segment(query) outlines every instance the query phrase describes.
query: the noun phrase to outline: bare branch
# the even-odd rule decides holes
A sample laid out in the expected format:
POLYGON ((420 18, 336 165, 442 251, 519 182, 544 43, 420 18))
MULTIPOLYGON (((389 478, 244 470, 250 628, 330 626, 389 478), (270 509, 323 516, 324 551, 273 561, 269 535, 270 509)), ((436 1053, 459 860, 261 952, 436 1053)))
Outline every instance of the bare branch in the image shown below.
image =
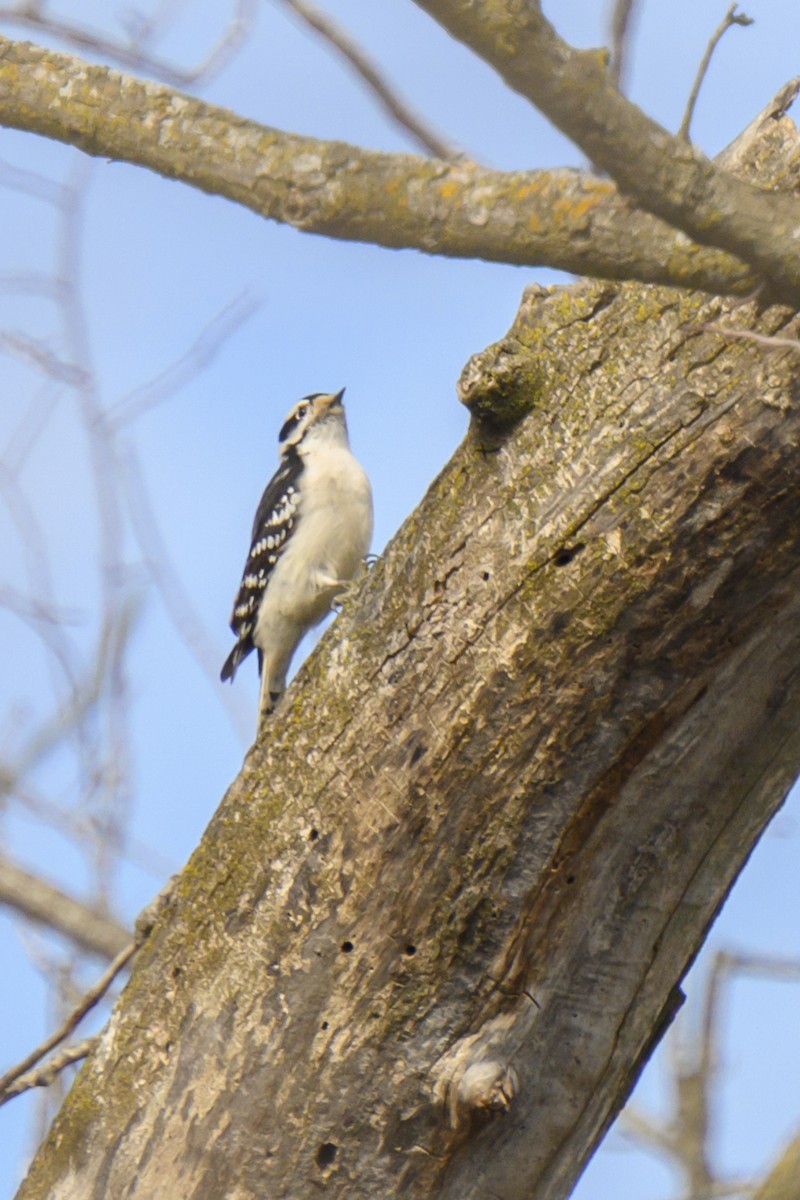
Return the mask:
POLYGON ((714 323, 709 323, 702 326, 703 331, 715 333, 728 340, 746 340, 772 348, 800 351, 800 339, 762 334, 752 330, 734 329, 714 323))
MULTIPOLYGON (((633 210, 610 182, 573 171, 494 172, 465 161, 449 163, 414 156, 373 152, 339 142, 327 142, 280 132, 237 117, 200 101, 67 56, 0 38, 0 124, 26 129, 79 146, 88 153, 136 163, 249 207, 257 213, 307 231, 396 248, 410 245, 429 253, 549 267, 615 279, 632 278, 718 292, 749 293, 758 281, 749 268, 732 256, 693 245, 660 222, 633 210), (152 112, 153 120, 129 120, 131 112, 152 112)), ((750 188, 746 192, 770 209, 788 204, 798 224, 800 211, 787 197, 750 188)), ((795 254, 784 259, 783 272, 794 272, 795 254)), ((730 180, 732 188, 748 188, 737 180, 730 180)))
POLYGON ((21 1075, 0 1092, 0 1106, 19 1094, 33 1088, 50 1086, 58 1075, 68 1067, 84 1059, 94 1048, 98 1040, 97 1034, 80 1042, 64 1048, 51 1056, 43 1065, 21 1075))
POLYGON ((26 271, 24 272, 6 272, 0 273, 0 288, 3 292, 42 297, 54 300, 58 300, 58 288, 56 282, 34 271, 26 271))
MULTIPOLYGON (((15 479, 22 466, 43 432, 63 393, 62 389, 48 382, 34 397, 27 410, 11 435, 2 454, 3 469, 7 478, 15 479)), ((43 599, 41 591, 37 588, 38 600, 43 599)))
POLYGON ((699 150, 667 131, 619 93, 609 78, 605 51, 577 51, 560 37, 542 12, 539 0, 475 0, 467 6, 460 0, 415 0, 416 4, 498 70, 507 84, 534 104, 595 163, 609 173, 621 190, 648 211, 702 244, 715 246, 739 257, 770 282, 774 295, 796 308, 800 306, 800 261, 793 234, 800 224, 800 204, 790 195, 763 190, 743 181, 710 162, 699 150))
POLYGON ((137 456, 133 447, 129 445, 118 454, 118 462, 133 529, 145 563, 178 634, 209 680, 214 682, 214 693, 237 733, 246 743, 250 736, 251 721, 239 701, 217 686, 219 650, 197 615, 194 605, 171 563, 151 506, 137 456))
POLYGON ((36 367, 50 378, 73 387, 81 387, 86 381, 85 371, 74 364, 63 361, 46 345, 40 341, 19 333, 4 332, 0 331, 0 350, 12 355, 27 363, 36 367))
POLYGON ((437 158, 448 159, 456 157, 458 151, 412 111, 408 105, 388 83, 378 68, 340 25, 307 0, 278 0, 293 12, 310 28, 319 34, 326 43, 347 62, 375 96, 383 108, 396 123, 414 138, 421 148, 437 158))
POLYGON ((753 19, 742 13, 736 13, 737 5, 732 3, 720 24, 710 39, 700 63, 687 103, 686 109, 677 136, 688 142, 691 122, 699 95, 703 83, 716 47, 726 31, 734 25, 746 27, 753 24, 753 19))
POLYGON ((258 302, 245 293, 233 299, 197 336, 190 347, 177 359, 152 379, 134 389, 108 410, 107 417, 112 427, 117 430, 171 397, 194 378, 212 361, 225 343, 258 309, 258 302))
POLYGON ((11 767, 15 780, 24 777, 36 764, 42 760, 74 730, 78 728, 85 714, 95 706, 107 685, 110 666, 130 634, 136 609, 134 604, 130 603, 117 613, 107 616, 100 632, 96 656, 84 680, 74 680, 69 697, 39 727, 29 738, 26 745, 16 755, 11 767))
POLYGON ((754 975, 773 980, 795 982, 800 981, 800 958, 777 956, 757 953, 753 954, 727 951, 724 957, 724 967, 731 976, 739 974, 754 975))
POLYGON ((620 1131, 623 1135, 644 1148, 667 1158, 673 1158, 675 1153, 674 1137, 669 1127, 664 1121, 655 1118, 634 1105, 628 1104, 619 1116, 620 1131))
POLYGON ((126 67, 143 72, 176 86, 197 88, 209 82, 229 64, 244 44, 255 20, 256 0, 237 0, 234 13, 223 34, 205 57, 193 67, 178 69, 170 62, 148 54, 142 48, 143 42, 154 35, 156 29, 140 30, 127 43, 111 39, 93 28, 42 14, 40 7, 25 3, 0 8, 0 21, 43 32, 103 58, 110 59, 126 67))
MULTIPOLYGON (((38 820, 50 825, 65 837, 84 844, 92 833, 92 818, 78 815, 38 794, 32 789, 12 780, 9 787, 9 777, 6 769, 0 759, 0 793, 7 793, 9 801, 14 802, 38 820)), ((146 871, 156 879, 162 880, 174 871, 175 864, 153 847, 135 838, 126 837, 120 851, 120 857, 146 871)))
POLYGON ((623 86, 628 63, 628 54, 630 37, 637 11, 637 0, 615 0, 611 20, 611 41, 612 51, 609 72, 610 79, 614 86, 620 90, 624 90, 623 86))
MULTIPOLYGON (((721 950, 715 954, 703 988, 696 1034, 687 1036, 682 1023, 677 1023, 668 1040, 673 1060, 674 1110, 665 1120, 658 1120, 635 1109, 626 1109, 621 1118, 622 1131, 644 1147, 670 1160, 685 1177, 685 1194, 696 1200, 708 1200, 755 1191, 753 1184, 730 1178, 718 1179, 712 1169, 709 1156, 709 1133, 713 1112, 714 1086, 720 1054, 720 1041, 723 1027, 721 1011, 728 993, 738 976, 745 974, 792 982, 800 981, 800 960, 773 956, 721 950)), ((778 1162, 776 1180, 782 1178, 778 1162)))
POLYGON ((17 167, 4 161, 0 161, 0 186, 21 192, 50 204, 59 205, 63 199, 63 190, 61 185, 37 173, 17 167))
POLYGON ((85 904, 38 876, 21 868, 4 857, 0 857, 0 902, 36 922, 67 937, 88 952, 105 957, 114 956, 127 942, 130 935, 123 925, 105 914, 85 904))
POLYGON ((138 946, 134 941, 128 941, 116 956, 92 988, 87 991, 78 1004, 55 1032, 48 1037, 22 1060, 0 1078, 0 1105, 6 1102, 15 1092, 9 1090, 13 1084, 58 1045, 68 1037, 80 1022, 100 1001, 116 977, 132 958, 138 946))
MULTIPOLYGON (((17 778, 61 740, 69 726, 64 720, 67 715, 80 715, 84 701, 89 705, 92 700, 85 687, 81 686, 62 624, 40 619, 43 614, 57 612, 53 582, 47 543, 41 525, 19 482, 18 473, 58 399, 59 389, 48 382, 10 439, 0 465, 0 494, 18 534, 28 577, 30 595, 36 597, 35 605, 26 613, 18 609, 18 615, 26 619, 51 652, 70 688, 71 702, 61 704, 56 721, 51 720, 29 740, 26 750, 18 756, 14 770, 17 778)), ((6 598, 13 601, 13 593, 6 598)))
POLYGON ((77 611, 64 608, 55 608, 41 601, 38 597, 26 596, 12 587, 2 586, 0 590, 0 605, 18 616, 32 626, 76 624, 79 618, 77 611))

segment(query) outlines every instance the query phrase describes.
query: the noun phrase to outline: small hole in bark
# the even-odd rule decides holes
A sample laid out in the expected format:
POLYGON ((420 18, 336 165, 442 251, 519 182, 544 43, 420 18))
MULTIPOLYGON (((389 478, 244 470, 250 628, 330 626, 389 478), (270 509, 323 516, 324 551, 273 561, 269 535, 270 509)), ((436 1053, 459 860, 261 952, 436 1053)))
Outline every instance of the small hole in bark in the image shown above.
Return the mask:
POLYGON ((573 875, 567 875, 566 880, 567 884, 572 884, 575 880, 575 876, 573 875))
POLYGON ((408 956, 412 956, 416 954, 416 947, 412 944, 406 945, 404 953, 408 956))
POLYGON ((490 572, 486 571, 482 571, 484 572, 481 572, 481 577, 484 582, 488 581, 490 578, 490 572))
POLYGON ((341 947, 341 951, 345 953, 350 953, 354 949, 354 945, 351 941, 347 940, 342 943, 341 947))
POLYGON ((320 1169, 324 1169, 332 1165, 336 1156, 338 1147, 333 1143, 327 1142, 320 1145, 316 1154, 316 1163, 320 1169))
POLYGON ((321 1025, 321 1030, 326 1032, 327 1028, 328 1030, 329 1024, 327 1021, 323 1021, 321 1025))
POLYGON ((319 837, 319 833, 316 828, 312 828, 309 832, 308 836, 308 840, 313 842, 319 837))
POLYGON ((561 567, 568 565, 585 547, 585 543, 576 543, 575 545, 562 547, 554 556, 553 561, 556 566, 561 567))

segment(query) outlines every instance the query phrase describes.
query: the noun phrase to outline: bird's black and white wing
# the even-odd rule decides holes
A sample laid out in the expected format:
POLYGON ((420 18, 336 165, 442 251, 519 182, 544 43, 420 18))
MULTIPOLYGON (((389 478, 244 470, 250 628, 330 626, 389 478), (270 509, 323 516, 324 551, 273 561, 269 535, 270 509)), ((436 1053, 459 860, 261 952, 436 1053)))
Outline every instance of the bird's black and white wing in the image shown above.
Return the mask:
POLYGON ((253 638, 260 604, 272 573, 279 558, 296 527, 296 518, 299 501, 299 481, 304 468, 302 460, 294 448, 289 446, 278 469, 266 487, 258 507, 254 521, 250 549, 229 624, 238 640, 222 668, 221 680, 233 679, 239 665, 255 647, 253 638))

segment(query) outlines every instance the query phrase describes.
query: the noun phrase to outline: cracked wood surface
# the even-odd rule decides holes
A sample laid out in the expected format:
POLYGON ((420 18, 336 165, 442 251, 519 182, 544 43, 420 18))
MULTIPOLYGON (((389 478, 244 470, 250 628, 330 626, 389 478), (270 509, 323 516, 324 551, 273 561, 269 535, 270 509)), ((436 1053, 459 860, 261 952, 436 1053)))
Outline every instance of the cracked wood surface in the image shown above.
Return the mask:
MULTIPOLYGON (((183 1196, 186 1200, 429 1197, 468 1200, 564 1198, 680 1001, 677 985, 751 848, 796 775, 800 758, 800 530, 797 519, 800 420, 796 353, 728 340, 704 327, 719 322, 797 337, 799 322, 788 313, 650 288, 585 284, 564 291, 529 288, 511 333, 471 363, 461 384, 465 400, 482 416, 298 677, 229 791, 139 957, 99 1049, 83 1069, 18 1195, 20 1200, 183 1196)), ((798 157, 795 128, 786 119, 768 135, 769 154, 740 146, 739 166, 758 160, 762 174, 798 157)))

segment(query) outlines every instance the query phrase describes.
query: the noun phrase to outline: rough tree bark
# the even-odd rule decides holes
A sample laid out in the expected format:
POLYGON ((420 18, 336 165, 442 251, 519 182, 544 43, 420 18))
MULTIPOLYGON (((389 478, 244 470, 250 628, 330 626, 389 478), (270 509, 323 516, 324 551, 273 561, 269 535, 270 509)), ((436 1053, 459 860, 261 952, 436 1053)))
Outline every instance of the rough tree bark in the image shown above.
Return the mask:
MULTIPOLYGON (((300 675, 225 798, 142 952, 98 1050, 85 1065, 18 1195, 21 1200, 179 1195, 186 1198, 417 1197, 557 1200, 566 1195, 681 999, 677 986, 741 866, 797 773, 800 756, 800 529, 797 518, 800 418, 795 351, 728 339, 705 326, 730 319, 725 301, 653 288, 591 283, 564 290, 529 289, 508 337, 468 364, 460 387, 474 417, 469 435, 300 675)), ((800 141, 789 118, 769 115, 728 158, 730 168, 788 192, 800 179, 800 141)), ((736 326, 793 337, 799 323, 785 308, 736 307, 736 326)))

